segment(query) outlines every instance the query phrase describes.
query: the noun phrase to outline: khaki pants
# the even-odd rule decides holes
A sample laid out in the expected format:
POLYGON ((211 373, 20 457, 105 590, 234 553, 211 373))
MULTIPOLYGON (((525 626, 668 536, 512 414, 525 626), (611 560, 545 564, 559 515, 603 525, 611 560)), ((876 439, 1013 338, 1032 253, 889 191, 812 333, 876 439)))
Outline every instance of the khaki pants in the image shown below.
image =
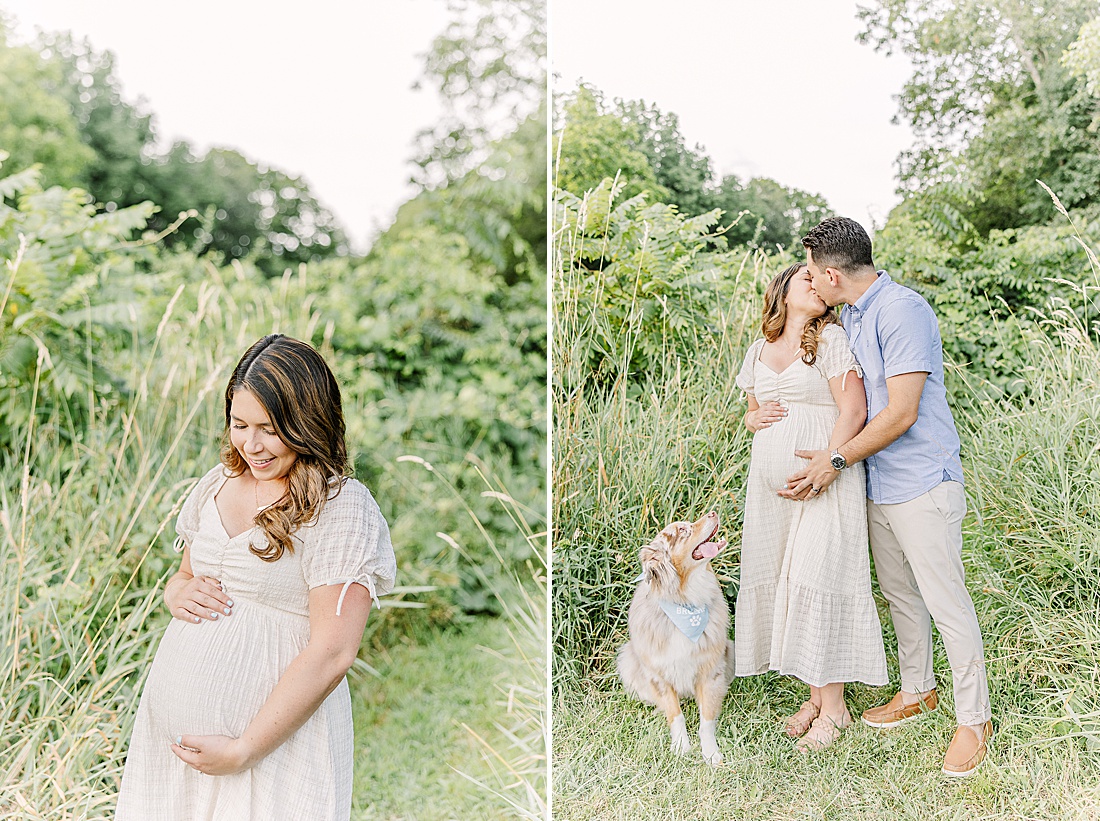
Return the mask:
POLYGON ((933 674, 932 619, 941 634, 953 675, 956 715, 958 724, 980 724, 991 718, 983 645, 975 609, 964 582, 961 523, 966 511, 965 493, 959 482, 947 481, 915 499, 901 504, 878 504, 868 501, 869 540, 880 587, 889 604, 897 638, 902 690, 911 693, 927 691, 937 686, 933 674))

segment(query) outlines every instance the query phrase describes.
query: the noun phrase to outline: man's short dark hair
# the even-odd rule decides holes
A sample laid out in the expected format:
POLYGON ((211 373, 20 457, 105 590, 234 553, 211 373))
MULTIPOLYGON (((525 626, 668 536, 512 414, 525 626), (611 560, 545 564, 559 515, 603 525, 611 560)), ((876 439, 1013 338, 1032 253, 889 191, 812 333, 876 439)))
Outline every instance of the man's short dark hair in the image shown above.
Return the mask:
POLYGON ((867 233, 859 223, 849 218, 841 217, 831 217, 818 224, 801 240, 803 246, 812 251, 813 261, 820 266, 837 268, 846 273, 854 273, 866 267, 874 267, 871 241, 867 233))

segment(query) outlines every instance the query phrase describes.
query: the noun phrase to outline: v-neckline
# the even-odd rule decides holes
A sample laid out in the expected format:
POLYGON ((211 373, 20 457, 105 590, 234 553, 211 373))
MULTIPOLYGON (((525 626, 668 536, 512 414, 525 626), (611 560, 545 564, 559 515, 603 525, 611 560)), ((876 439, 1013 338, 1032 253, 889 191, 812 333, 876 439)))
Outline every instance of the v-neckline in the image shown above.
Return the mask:
POLYGON ((780 371, 777 371, 768 364, 762 357, 763 350, 763 346, 761 346, 761 350, 756 359, 774 375, 780 376, 786 373, 793 365, 802 360, 802 356, 798 356, 794 359, 784 368, 780 371))
POLYGON ((217 504, 217 496, 231 477, 224 476, 221 483, 214 492, 210 498, 215 510, 215 515, 223 532, 230 541, 234 541, 244 535, 251 533, 256 527, 255 523, 239 533, 235 535, 230 535, 225 525, 220 509, 217 504))

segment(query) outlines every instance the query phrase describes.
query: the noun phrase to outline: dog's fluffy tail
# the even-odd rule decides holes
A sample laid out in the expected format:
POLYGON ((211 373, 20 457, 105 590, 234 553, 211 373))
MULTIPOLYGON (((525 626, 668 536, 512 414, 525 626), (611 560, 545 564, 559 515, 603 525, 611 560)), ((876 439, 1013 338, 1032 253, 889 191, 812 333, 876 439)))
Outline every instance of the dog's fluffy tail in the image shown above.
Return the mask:
POLYGON ((644 703, 656 705, 656 697, 651 684, 636 655, 630 640, 618 652, 616 660, 616 668, 620 679, 627 693, 637 698, 644 703))
POLYGON ((727 645, 725 655, 725 659, 726 679, 728 683, 733 681, 735 677, 735 647, 734 640, 727 640, 727 645))

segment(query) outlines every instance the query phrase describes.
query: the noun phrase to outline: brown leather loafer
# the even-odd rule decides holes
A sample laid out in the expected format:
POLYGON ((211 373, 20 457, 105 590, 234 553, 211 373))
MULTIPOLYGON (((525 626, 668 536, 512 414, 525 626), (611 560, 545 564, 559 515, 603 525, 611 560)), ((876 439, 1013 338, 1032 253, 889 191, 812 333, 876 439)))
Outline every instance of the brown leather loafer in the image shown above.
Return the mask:
POLYGON ((968 727, 959 725, 945 756, 942 771, 945 775, 953 777, 966 777, 973 774, 986 755, 988 741, 993 735, 992 721, 988 721, 981 727, 981 739, 968 727))
POLYGON ((919 699, 916 703, 908 705, 903 704, 902 695, 900 691, 886 704, 879 707, 871 708, 862 713, 861 720, 869 726, 881 729, 896 727, 908 721, 921 717, 924 713, 934 711, 938 703, 938 697, 935 688, 919 699))

